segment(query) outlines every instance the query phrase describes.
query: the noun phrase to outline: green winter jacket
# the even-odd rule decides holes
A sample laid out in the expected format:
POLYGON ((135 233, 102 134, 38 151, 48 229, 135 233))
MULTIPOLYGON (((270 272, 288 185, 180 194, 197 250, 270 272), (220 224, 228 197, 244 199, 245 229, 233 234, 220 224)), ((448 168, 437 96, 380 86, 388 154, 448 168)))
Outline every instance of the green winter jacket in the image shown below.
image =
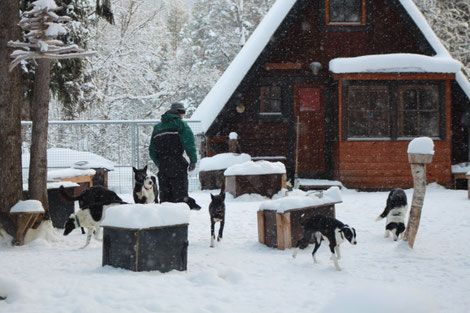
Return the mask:
POLYGON ((158 161, 155 146, 153 139, 155 134, 160 131, 164 129, 178 129, 179 137, 184 149, 190 160, 190 163, 197 163, 197 153, 194 136, 192 131, 190 127, 182 119, 179 115, 172 112, 173 111, 168 111, 163 115, 161 119, 161 123, 159 123, 154 127, 151 138, 149 148, 149 154, 154 163, 158 168, 158 161))

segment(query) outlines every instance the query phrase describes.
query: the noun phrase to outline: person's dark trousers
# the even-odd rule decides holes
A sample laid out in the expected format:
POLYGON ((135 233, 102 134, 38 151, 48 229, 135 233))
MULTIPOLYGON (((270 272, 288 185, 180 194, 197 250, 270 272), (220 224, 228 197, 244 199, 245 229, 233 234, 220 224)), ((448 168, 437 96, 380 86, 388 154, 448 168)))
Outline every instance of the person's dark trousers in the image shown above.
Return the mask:
POLYGON ((183 158, 182 160, 173 160, 169 162, 161 162, 158 174, 157 174, 159 185, 159 190, 160 202, 176 202, 181 201, 184 197, 188 196, 188 178, 187 169, 188 165, 187 161, 183 158))

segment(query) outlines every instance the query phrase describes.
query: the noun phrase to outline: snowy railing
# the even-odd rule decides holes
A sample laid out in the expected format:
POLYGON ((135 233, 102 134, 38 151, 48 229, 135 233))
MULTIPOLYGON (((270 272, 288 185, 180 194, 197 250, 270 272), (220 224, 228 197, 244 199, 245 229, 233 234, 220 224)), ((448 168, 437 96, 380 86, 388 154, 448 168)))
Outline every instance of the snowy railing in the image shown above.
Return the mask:
MULTIPOLYGON (((148 148, 153 128, 160 120, 94 120, 90 121, 80 120, 72 121, 49 121, 48 149, 55 148, 65 148, 76 150, 77 154, 81 151, 94 153, 111 161, 114 165, 114 171, 108 172, 108 187, 119 193, 131 193, 133 186, 133 174, 132 167, 141 168, 148 164, 150 172, 156 173, 157 169, 149 157, 148 148)), ((22 121, 22 139, 23 153, 29 153, 32 122, 22 121)), ((185 120, 191 128, 196 136, 196 146, 199 152, 201 137, 196 134, 201 134, 201 126, 199 121, 185 120)), ((189 191, 199 188, 198 170, 189 173, 189 191)), ((72 166, 72 164, 65 166, 68 160, 59 160, 59 162, 52 162, 48 159, 48 169, 52 170, 72 166)), ((23 182, 28 183, 29 164, 23 160, 23 182)))

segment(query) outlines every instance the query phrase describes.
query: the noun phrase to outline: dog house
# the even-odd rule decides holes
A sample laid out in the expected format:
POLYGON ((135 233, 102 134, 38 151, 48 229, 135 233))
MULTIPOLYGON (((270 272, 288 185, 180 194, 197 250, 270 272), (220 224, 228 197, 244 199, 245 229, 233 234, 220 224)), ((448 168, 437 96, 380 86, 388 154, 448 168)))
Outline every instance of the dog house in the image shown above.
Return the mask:
POLYGON ((248 154, 228 153, 222 153, 211 157, 206 157, 201 159, 199 167, 199 178, 202 190, 220 189, 222 185, 224 178, 224 171, 229 167, 233 165, 243 163, 251 160, 251 158, 248 154))
POLYGON ((187 267, 187 259, 189 212, 189 207, 183 203, 165 203, 163 204, 139 204, 121 205, 109 208, 106 213, 106 217, 102 223, 104 229, 103 236, 103 245, 102 266, 108 265, 138 272, 143 271, 159 271, 163 273, 173 270, 185 271, 187 267))
POLYGON ((262 161, 249 161, 231 166, 224 172, 225 178, 225 191, 231 194, 235 197, 245 194, 251 194, 249 193, 259 194, 270 198, 277 193, 283 188, 286 188, 286 170, 284 164, 280 162, 262 161))
POLYGON ((335 204, 342 202, 341 194, 338 187, 332 187, 324 192, 307 193, 307 195, 295 195, 273 200, 267 201, 261 204, 257 213, 258 229, 258 238, 259 242, 267 246, 282 250, 294 247, 298 241, 303 237, 303 229, 301 225, 301 221, 318 214, 329 216, 335 218, 335 204))

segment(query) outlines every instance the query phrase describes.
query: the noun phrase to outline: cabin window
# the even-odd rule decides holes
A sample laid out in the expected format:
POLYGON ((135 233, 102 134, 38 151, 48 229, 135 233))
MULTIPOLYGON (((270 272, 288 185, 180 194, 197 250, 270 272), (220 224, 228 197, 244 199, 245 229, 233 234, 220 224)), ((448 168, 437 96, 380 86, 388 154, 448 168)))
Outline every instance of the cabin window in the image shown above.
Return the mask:
POLYGON ((373 82, 361 81, 343 81, 343 139, 347 140, 364 139, 388 139, 413 138, 421 136, 440 138, 445 134, 445 96, 444 86, 441 82, 407 81, 377 81, 373 82))
POLYGON ((365 25, 366 21, 365 10, 365 0, 325 0, 326 16, 326 24, 329 25, 365 25))
POLYGON ((399 87, 398 130, 398 136, 403 137, 407 137, 426 136, 435 137, 439 136, 439 90, 438 86, 408 85, 399 87))
POLYGON ((260 92, 260 108, 259 112, 263 115, 280 115, 282 107, 281 106, 282 102, 281 91, 281 86, 264 86, 266 87, 261 87, 260 92))
POLYGON ((387 86, 349 86, 348 91, 347 129, 350 137, 376 137, 381 138, 386 137, 390 137, 389 121, 390 119, 389 115, 390 111, 389 104, 389 91, 387 86))

